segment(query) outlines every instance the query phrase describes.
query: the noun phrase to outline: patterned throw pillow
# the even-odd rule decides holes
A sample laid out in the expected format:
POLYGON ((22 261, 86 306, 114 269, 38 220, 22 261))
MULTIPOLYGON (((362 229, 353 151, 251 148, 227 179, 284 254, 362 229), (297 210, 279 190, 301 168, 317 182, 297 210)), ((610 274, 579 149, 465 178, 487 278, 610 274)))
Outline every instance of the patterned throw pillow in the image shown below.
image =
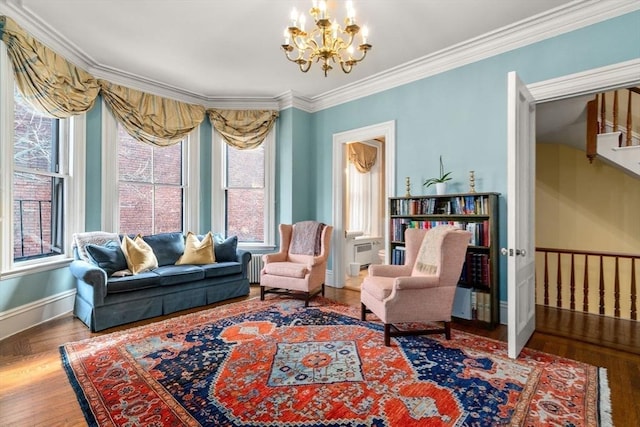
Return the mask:
POLYGON ((201 241, 198 238, 193 232, 188 232, 185 243, 185 249, 183 255, 177 260, 176 265, 190 264, 195 265, 211 264, 216 262, 216 260, 213 248, 213 237, 211 232, 208 232, 201 241))
POLYGON ((128 236, 124 234, 122 241, 121 248, 126 260, 129 269, 133 275, 150 270, 154 269, 158 267, 158 262, 151 247, 144 241, 141 235, 137 235, 133 240, 128 236))
POLYGON ((80 259, 88 262, 92 262, 86 250, 86 245, 90 244, 103 246, 110 241, 120 240, 116 233, 100 231, 93 231, 89 232, 74 233, 73 237, 73 243, 77 250, 78 255, 80 259))

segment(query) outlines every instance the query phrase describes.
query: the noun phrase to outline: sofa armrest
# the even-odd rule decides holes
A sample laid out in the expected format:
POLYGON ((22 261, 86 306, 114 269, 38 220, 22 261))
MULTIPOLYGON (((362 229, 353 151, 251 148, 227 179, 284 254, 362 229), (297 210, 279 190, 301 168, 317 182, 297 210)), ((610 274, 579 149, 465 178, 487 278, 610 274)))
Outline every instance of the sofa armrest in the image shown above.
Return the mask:
POLYGON ((248 251, 240 249, 236 249, 237 258, 237 262, 239 262, 242 266, 242 270, 243 278, 248 278, 248 265, 251 259, 251 253, 248 251))
POLYGON ((79 287, 84 284, 86 286, 91 286, 93 289, 93 301, 94 306, 102 305, 107 292, 107 275, 104 270, 92 264, 82 260, 73 260, 69 266, 71 272, 78 282, 76 286, 79 287))

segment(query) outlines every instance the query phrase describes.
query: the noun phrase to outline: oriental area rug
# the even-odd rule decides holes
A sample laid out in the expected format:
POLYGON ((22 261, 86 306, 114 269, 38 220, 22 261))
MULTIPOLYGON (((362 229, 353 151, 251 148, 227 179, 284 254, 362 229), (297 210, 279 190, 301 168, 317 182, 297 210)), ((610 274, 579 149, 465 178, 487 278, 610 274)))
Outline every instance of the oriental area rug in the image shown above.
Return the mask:
POLYGON ((303 302, 275 297, 264 301, 256 299, 230 304, 132 329, 60 346, 62 360, 88 424, 92 426, 428 426, 595 426, 611 424, 606 371, 593 366, 526 349, 516 361, 507 357, 505 343, 453 330, 451 341, 438 336, 395 338, 391 347, 384 347, 382 326, 378 321, 358 321, 359 308, 339 304, 323 298, 314 298, 312 307, 304 308, 303 302))

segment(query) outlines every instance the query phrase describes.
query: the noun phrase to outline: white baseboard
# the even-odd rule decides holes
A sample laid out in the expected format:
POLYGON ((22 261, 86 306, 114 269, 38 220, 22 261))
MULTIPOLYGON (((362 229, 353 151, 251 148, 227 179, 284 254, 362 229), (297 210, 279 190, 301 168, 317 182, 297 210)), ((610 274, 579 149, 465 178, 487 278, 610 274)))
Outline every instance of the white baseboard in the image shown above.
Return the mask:
POLYGON ((66 314, 73 310, 74 302, 76 291, 73 289, 12 309, 0 313, 0 340, 1 340, 32 327, 66 314))

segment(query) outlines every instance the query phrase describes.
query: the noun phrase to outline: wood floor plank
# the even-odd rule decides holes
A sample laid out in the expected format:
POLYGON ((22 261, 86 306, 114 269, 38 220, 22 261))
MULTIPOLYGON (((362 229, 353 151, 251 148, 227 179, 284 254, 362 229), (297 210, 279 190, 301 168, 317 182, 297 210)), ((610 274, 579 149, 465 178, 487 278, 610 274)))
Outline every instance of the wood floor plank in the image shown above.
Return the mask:
MULTIPOLYGON (((82 412, 61 363, 58 347, 63 344, 151 323, 159 320, 205 309, 212 308, 209 306, 118 327, 99 333, 92 333, 78 320, 69 315, 56 319, 0 341, 0 426, 81 426, 86 425, 82 412)), ((561 310, 542 310, 538 306, 536 330, 526 347, 607 368, 611 391, 614 423, 616 427, 640 427, 640 343, 638 322, 615 324, 609 319, 588 316, 583 319, 574 313, 566 313, 561 310)), ((505 324, 489 330, 468 325, 454 324, 454 328, 506 342, 507 330, 505 324)), ((358 307, 360 303, 359 292, 345 289, 338 289, 327 287, 325 297, 358 307)), ((252 286, 250 298, 259 295, 259 288, 252 286)))

